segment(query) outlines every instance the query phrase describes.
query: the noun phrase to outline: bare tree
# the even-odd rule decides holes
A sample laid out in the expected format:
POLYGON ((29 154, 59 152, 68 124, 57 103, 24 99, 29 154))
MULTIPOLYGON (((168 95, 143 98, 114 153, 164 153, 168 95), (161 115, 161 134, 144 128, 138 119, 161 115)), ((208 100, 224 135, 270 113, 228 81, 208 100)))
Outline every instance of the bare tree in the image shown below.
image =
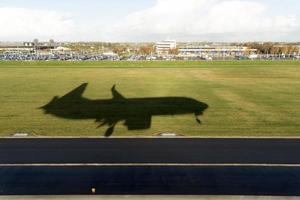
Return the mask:
POLYGON ((151 45, 146 45, 148 46, 143 46, 139 48, 138 53, 141 55, 145 55, 143 56, 147 55, 151 55, 154 51, 154 47, 151 45))
POLYGON ((173 48, 169 50, 169 54, 174 55, 178 55, 179 53, 179 49, 177 48, 173 48))

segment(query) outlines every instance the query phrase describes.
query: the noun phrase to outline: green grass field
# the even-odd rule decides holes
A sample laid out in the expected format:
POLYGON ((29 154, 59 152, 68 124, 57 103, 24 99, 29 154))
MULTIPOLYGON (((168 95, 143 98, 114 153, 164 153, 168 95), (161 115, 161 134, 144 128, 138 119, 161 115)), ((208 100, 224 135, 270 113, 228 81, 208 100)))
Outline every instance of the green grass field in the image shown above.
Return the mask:
POLYGON ((62 96, 84 83, 89 83, 84 96, 89 99, 112 99, 111 89, 113 85, 117 84, 117 90, 127 98, 168 97, 189 97, 208 104, 210 108, 200 117, 202 124, 197 123, 193 114, 153 117, 151 128, 144 130, 128 131, 122 122, 118 123, 114 132, 114 136, 152 136, 164 132, 174 132, 187 136, 296 136, 300 136, 300 62, 296 61, 277 62, 269 61, 256 62, 246 61, 238 61, 234 62, 81 62, 0 62, 0 136, 10 136, 17 132, 29 133, 33 136, 103 136, 108 126, 97 129, 98 123, 91 119, 83 120, 75 120, 59 118, 51 115, 46 115, 39 107, 44 106, 55 96, 62 96))

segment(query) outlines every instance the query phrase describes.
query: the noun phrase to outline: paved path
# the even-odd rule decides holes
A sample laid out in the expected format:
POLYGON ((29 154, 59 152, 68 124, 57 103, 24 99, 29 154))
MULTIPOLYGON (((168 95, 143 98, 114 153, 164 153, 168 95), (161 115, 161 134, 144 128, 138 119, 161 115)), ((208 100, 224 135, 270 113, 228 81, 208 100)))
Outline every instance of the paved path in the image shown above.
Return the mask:
POLYGON ((94 187, 96 194, 119 195, 171 195, 227 195, 300 196, 300 139, 295 139, 0 139, 0 195, 63 195, 67 194, 82 195, 91 194, 94 187))
POLYGON ((288 167, 182 167, 170 167, 160 166, 128 167, 130 166, 118 167, 113 167, 0 167, 0 195, 65 195, 74 194, 81 195, 92 194, 91 188, 96 188, 95 194, 118 195, 179 195, 255 195, 288 196, 300 196, 300 168, 288 167))
POLYGON ((115 164, 134 163, 152 163, 211 164, 300 164, 300 139, 0 139, 0 164, 16 164, 49 163, 61 164, 68 163, 105 163, 115 164))

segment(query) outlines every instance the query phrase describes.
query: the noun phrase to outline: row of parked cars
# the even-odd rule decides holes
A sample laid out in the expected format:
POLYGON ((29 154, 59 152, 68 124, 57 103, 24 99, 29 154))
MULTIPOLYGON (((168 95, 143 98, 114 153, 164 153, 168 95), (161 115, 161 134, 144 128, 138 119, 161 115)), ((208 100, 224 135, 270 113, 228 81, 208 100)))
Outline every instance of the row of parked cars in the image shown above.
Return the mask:
POLYGON ((14 53, 3 53, 1 54, 0 55, 0 60, 12 61, 45 61, 56 60, 75 61, 91 61, 110 60, 119 60, 119 56, 96 55, 90 55, 70 54, 66 55, 56 54, 34 54, 14 53))
POLYGON ((0 53, 0 60, 13 61, 49 61, 54 60, 77 61, 100 61, 105 60, 116 61, 120 60, 129 61, 144 61, 164 60, 168 61, 177 60, 291 60, 300 59, 300 55, 291 55, 287 56, 279 55, 255 55, 247 56, 225 57, 216 58, 199 56, 195 57, 182 57, 170 55, 161 56, 155 55, 148 56, 138 55, 125 56, 121 57, 116 54, 83 54, 78 53, 74 54, 46 54, 24 53, 0 53))

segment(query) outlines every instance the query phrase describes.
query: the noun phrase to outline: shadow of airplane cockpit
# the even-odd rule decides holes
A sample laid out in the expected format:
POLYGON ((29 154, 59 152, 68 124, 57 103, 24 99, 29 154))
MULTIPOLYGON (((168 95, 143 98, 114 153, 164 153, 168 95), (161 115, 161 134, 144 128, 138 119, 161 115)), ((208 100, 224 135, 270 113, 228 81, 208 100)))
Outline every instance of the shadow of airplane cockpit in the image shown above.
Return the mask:
POLYGON ((115 85, 111 89, 113 98, 105 100, 90 100, 82 96, 88 84, 86 82, 69 93, 62 97, 55 97, 45 106, 41 107, 45 112, 45 114, 50 114, 60 118, 71 119, 95 119, 99 124, 98 128, 108 124, 109 127, 105 134, 106 138, 112 135, 115 127, 118 122, 125 121, 124 125, 130 130, 136 130, 151 129, 151 120, 153 116, 171 115, 190 114, 194 114, 199 125, 201 122, 198 116, 203 115, 203 113, 209 106, 206 104, 190 98, 180 97, 143 98, 136 98, 128 99, 118 92, 115 85))

